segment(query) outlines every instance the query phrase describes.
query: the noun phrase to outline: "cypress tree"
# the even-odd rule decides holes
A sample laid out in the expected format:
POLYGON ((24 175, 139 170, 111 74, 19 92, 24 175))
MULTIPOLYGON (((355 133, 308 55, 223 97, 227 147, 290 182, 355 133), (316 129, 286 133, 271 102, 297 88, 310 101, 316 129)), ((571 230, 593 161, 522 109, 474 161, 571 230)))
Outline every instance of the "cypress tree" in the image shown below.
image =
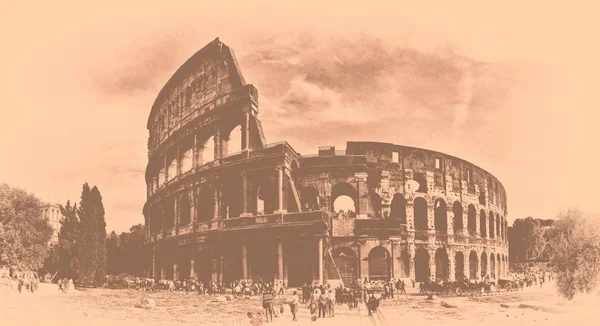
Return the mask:
POLYGON ((94 280, 96 285, 100 286, 105 282, 106 272, 106 261, 107 257, 105 241, 106 237, 106 232, 105 211, 103 206, 101 193, 95 185, 90 192, 91 200, 93 204, 93 215, 95 230, 96 247, 95 249, 96 253, 95 260, 95 275, 94 280))
POLYGON ((83 287, 89 287, 93 285, 95 277, 97 263, 96 260, 98 239, 97 238, 97 224, 95 220, 94 205, 89 185, 84 183, 78 213, 80 219, 75 250, 74 272, 77 284, 83 287))

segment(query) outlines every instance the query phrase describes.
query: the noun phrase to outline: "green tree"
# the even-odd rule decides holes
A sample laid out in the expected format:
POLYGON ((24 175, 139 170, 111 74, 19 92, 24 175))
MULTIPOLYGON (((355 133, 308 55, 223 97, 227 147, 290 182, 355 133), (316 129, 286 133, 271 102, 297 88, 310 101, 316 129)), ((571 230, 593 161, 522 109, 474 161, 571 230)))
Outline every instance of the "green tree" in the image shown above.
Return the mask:
POLYGON ((41 268, 48 253, 48 244, 53 232, 52 228, 46 219, 42 217, 40 206, 40 200, 32 194, 20 189, 12 188, 6 184, 0 184, 0 267, 9 267, 15 269, 37 270, 41 268))
POLYGON ((555 226, 549 236, 551 251, 550 263, 556 273, 557 287, 560 294, 570 300, 574 298, 577 293, 588 293, 596 287, 600 271, 600 229, 598 218, 587 215, 576 209, 570 209, 565 212, 559 213, 555 226))
POLYGON ((89 185, 86 182, 83 187, 80 204, 77 212, 80 222, 78 223, 76 245, 73 252, 74 264, 74 269, 75 279, 78 286, 87 287, 91 287, 94 285, 97 262, 96 258, 97 252, 97 224, 95 218, 95 210, 89 185))

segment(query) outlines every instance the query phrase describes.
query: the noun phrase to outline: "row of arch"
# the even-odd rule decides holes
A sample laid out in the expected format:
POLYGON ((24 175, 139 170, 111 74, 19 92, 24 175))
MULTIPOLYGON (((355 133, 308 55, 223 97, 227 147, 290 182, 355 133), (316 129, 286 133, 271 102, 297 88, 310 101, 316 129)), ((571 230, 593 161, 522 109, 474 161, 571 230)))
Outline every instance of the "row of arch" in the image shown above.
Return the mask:
MULTIPOLYGON (((467 278, 472 280, 485 278, 487 276, 494 280, 506 275, 508 271, 508 255, 489 253, 484 252, 479 256, 475 250, 471 250, 467 262, 462 251, 456 251, 454 255, 454 280, 467 278), (488 270, 488 257, 490 266, 488 270)), ((406 278, 411 277, 411 267, 414 268, 414 275, 416 283, 430 280, 433 275, 436 279, 450 279, 450 261, 445 248, 436 249, 434 257, 435 270, 432 274, 430 254, 425 248, 417 248, 411 264, 411 256, 404 250, 398 258, 400 262, 400 271, 396 272, 394 277, 406 278)), ((370 250, 367 260, 369 278, 373 280, 386 280, 391 278, 391 258, 388 250, 380 245, 370 250)), ((358 278, 358 260, 353 250, 347 247, 341 247, 334 250, 332 254, 335 264, 342 278, 346 283, 358 278)))
MULTIPOLYGON (((337 184, 332 188, 331 195, 332 206, 330 210, 334 212, 345 211, 354 211, 356 206, 357 190, 348 183, 342 182, 337 184)), ((479 232, 482 237, 486 237, 497 238, 506 239, 506 233, 507 223, 504 217, 481 209, 479 213, 479 232)), ((413 203, 414 228, 418 230, 428 230, 428 204, 426 199, 422 197, 416 197, 413 203)), ((399 219, 403 225, 407 223, 407 201, 402 193, 396 193, 392 198, 389 215, 380 217, 399 219)), ((434 203, 434 229, 439 232, 447 232, 448 226, 448 208, 446 203, 442 198, 437 198, 434 203)), ((306 186, 300 191, 303 205, 307 204, 311 206, 319 203, 319 193, 317 189, 311 186, 306 186)), ((463 230, 463 206, 458 200, 452 204, 453 220, 453 230, 463 230)), ((470 235, 477 235, 477 213, 474 204, 469 204, 467 208, 467 229, 470 235)), ((380 196, 374 192, 370 194, 374 212, 378 212, 383 204, 380 196)))

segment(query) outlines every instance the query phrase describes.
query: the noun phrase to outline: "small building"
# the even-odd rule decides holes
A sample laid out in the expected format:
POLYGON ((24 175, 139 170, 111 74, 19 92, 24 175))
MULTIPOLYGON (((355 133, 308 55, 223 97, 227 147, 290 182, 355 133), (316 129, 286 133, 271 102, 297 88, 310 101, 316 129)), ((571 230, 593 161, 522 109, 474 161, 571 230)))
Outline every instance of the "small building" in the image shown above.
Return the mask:
POLYGON ((42 217, 48 220, 53 229, 53 234, 49 242, 50 246, 58 244, 58 235, 61 226, 60 221, 62 217, 62 213, 61 213, 59 204, 51 203, 42 203, 41 208, 42 213, 42 217))

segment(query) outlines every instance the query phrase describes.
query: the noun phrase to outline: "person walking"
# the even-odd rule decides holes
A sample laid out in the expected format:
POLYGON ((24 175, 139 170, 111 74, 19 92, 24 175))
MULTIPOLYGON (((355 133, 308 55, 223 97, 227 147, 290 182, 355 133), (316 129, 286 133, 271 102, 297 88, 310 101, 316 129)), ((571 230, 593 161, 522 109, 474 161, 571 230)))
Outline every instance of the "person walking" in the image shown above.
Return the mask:
POLYGON ((328 298, 329 296, 328 305, 328 313, 330 317, 335 317, 335 312, 334 314, 336 300, 335 295, 336 294, 331 291, 333 290, 329 290, 329 293, 328 298))
POLYGON ((319 318, 325 318, 325 314, 328 300, 328 295, 326 294, 324 289, 321 289, 321 294, 319 297, 319 318))
POLYGON ((273 307, 275 295, 274 291, 270 291, 267 287, 263 293, 263 307, 265 311, 267 323, 270 321, 273 322, 273 307))
POLYGON ((293 294, 290 299, 289 303, 291 312, 293 317, 292 321, 297 321, 296 315, 297 313, 299 302, 299 296, 297 295, 297 291, 293 291, 293 294))

